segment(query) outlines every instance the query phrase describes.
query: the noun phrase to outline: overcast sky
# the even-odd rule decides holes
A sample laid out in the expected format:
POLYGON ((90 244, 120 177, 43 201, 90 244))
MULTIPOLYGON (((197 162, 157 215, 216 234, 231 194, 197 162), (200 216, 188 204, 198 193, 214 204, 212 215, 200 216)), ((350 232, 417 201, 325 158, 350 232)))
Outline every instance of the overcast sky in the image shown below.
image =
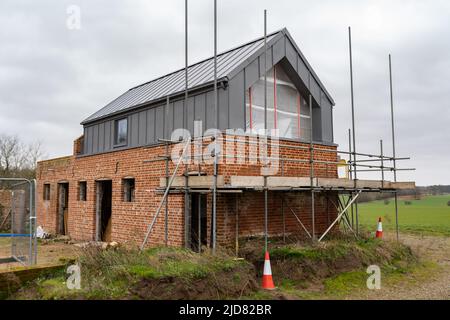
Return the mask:
MULTIPOLYGON (((219 0, 218 41, 219 52, 263 35, 263 10, 268 9, 268 30, 273 31, 286 27, 336 102, 334 117, 335 141, 344 149, 348 148, 347 130, 351 123, 347 26, 352 26, 356 112, 357 152, 378 152, 380 139, 384 140, 386 153, 391 153, 388 63, 388 52, 393 55, 394 91, 398 156, 410 156, 412 160, 399 163, 401 167, 416 167, 417 171, 400 173, 401 180, 415 180, 418 185, 450 183, 450 1, 381 1, 377 1, 219 0)), ((16 134, 26 141, 41 140, 48 157, 62 156, 72 153, 72 141, 82 133, 81 121, 133 86, 184 66, 184 0, 155 1, 151 0, 38 0, 0 0, 0 133, 16 134), (68 10, 69 5, 77 5, 81 11, 81 30, 67 28, 68 10)), ((213 54, 213 0, 195 0, 190 2, 189 23, 190 64, 213 54)))

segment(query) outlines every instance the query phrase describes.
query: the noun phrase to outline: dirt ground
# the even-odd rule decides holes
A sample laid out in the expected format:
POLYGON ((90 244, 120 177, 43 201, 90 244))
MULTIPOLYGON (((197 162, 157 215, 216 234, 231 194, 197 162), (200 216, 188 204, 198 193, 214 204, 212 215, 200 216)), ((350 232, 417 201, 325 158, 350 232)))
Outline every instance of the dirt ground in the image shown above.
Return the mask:
MULTIPOLYGON (((416 254, 418 254, 422 261, 430 261, 438 267, 434 270, 430 271, 428 275, 426 271, 418 274, 413 273, 409 275, 397 282, 384 285, 382 280, 381 290, 367 290, 362 294, 355 295, 347 298, 352 299, 383 299, 392 300, 431 299, 450 300, 450 237, 425 236, 405 234, 400 234, 400 240, 411 247, 416 254)), ((396 239, 394 234, 386 234, 386 238, 396 239)))
MULTIPOLYGON (((43 241, 39 241, 38 246, 38 254, 37 265, 46 265, 57 264, 62 261, 75 258, 79 252, 79 248, 73 245, 68 244, 64 241, 49 241, 45 240, 43 241)), ((0 258, 9 257, 11 249, 11 244, 9 239, 1 239, 0 244, 0 258)), ((22 266, 21 264, 16 262, 10 263, 0 263, 0 271, 3 271, 17 268, 22 266)))

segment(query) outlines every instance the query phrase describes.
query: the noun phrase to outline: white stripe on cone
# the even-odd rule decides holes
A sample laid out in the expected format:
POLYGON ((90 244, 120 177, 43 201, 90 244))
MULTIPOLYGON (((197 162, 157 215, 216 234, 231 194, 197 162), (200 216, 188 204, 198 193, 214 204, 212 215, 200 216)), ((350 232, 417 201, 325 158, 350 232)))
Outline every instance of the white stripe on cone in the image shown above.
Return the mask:
POLYGON ((264 264, 263 275, 272 275, 271 267, 270 262, 270 260, 265 260, 264 264))

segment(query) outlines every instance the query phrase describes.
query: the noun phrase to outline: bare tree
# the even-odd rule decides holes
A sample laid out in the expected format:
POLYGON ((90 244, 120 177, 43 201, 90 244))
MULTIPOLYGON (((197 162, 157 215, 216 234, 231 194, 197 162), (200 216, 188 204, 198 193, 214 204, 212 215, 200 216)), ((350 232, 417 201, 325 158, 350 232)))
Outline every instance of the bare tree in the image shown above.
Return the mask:
POLYGON ((0 176, 19 176, 34 177, 34 173, 36 166, 36 162, 44 155, 40 141, 27 144, 23 143, 17 136, 13 136, 2 134, 0 137, 0 176))

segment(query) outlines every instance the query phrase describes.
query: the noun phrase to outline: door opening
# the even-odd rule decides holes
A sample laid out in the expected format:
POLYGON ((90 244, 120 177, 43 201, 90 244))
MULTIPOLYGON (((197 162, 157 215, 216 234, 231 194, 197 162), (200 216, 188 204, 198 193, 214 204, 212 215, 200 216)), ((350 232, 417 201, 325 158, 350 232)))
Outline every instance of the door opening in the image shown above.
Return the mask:
POLYGON ((112 180, 106 180, 104 181, 97 181, 96 184, 96 241, 100 241, 109 242, 111 241, 112 219, 111 220, 112 212, 112 180))
POLYGON ((206 195, 198 194, 191 195, 191 228, 190 232, 191 236, 191 248, 192 250, 200 252, 202 247, 207 246, 207 213, 206 206, 207 204, 206 199, 206 195))
POLYGON ((57 233, 61 235, 68 235, 68 206, 69 200, 68 202, 69 192, 69 183, 58 183, 58 205, 57 228, 57 233))

